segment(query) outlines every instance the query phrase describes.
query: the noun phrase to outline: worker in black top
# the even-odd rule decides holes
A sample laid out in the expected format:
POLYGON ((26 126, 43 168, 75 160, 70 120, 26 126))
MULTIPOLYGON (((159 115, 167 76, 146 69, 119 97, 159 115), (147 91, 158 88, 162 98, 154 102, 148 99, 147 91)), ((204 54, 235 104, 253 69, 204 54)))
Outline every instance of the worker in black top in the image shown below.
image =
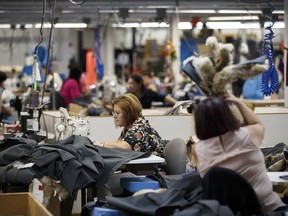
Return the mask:
POLYGON ((169 105, 173 106, 177 101, 172 97, 166 94, 162 94, 151 90, 146 88, 145 87, 143 79, 141 75, 137 74, 131 74, 128 79, 127 84, 127 92, 135 94, 141 103, 141 104, 144 110, 145 109, 151 108, 152 104, 153 101, 158 102, 162 102, 168 105, 169 105))

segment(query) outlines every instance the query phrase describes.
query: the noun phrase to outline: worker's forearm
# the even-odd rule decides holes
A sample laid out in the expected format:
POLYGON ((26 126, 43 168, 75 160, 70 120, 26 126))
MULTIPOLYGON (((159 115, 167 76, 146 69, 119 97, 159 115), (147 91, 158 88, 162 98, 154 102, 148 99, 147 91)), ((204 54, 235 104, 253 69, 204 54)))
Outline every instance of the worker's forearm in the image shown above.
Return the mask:
POLYGON ((131 146, 127 142, 122 140, 117 140, 119 141, 109 142, 102 142, 101 141, 100 146, 110 148, 119 148, 128 150, 132 150, 131 146))

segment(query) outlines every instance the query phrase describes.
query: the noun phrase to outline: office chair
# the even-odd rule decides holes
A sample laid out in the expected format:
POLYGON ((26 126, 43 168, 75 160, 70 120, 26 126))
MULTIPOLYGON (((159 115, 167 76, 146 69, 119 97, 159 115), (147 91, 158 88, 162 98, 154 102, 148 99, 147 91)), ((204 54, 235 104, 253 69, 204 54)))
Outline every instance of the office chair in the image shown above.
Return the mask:
POLYGON ((169 175, 173 175, 184 174, 186 171, 186 165, 187 161, 186 154, 186 144, 184 140, 180 138, 174 138, 167 143, 164 149, 164 154, 166 163, 167 173, 169 175))

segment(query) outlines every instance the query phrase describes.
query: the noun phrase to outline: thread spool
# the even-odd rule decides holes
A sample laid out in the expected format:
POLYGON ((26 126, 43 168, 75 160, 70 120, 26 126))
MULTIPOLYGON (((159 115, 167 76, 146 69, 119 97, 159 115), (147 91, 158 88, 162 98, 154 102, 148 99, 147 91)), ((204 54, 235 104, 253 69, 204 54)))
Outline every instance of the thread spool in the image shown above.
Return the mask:
POLYGON ((39 92, 37 91, 32 91, 30 94, 29 107, 33 107, 34 108, 39 106, 39 92))

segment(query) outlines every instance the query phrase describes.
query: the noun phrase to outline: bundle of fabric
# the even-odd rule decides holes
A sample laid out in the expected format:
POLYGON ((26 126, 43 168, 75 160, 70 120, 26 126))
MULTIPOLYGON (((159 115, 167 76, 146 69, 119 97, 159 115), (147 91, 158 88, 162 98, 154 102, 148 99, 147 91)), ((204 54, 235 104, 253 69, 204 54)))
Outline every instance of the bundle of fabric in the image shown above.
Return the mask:
POLYGON ((11 137, 4 140, 0 145, 0 171, 0 177, 1 183, 9 183, 27 185, 31 184, 33 178, 41 179, 45 176, 55 181, 60 183, 63 188, 68 192, 70 196, 76 199, 78 190, 84 188, 93 183, 100 185, 105 183, 112 174, 121 166, 131 160, 149 155, 143 152, 138 152, 119 149, 111 149, 93 145, 92 141, 86 137, 73 135, 64 140, 51 144, 43 144, 37 145, 37 142, 31 140, 18 137, 11 137), (19 169, 13 165, 20 161, 22 164, 33 163, 25 169, 19 169))
POLYGON ((216 200, 204 200, 200 198, 203 196, 202 179, 198 173, 194 172, 194 173, 185 174, 183 177, 176 181, 172 186, 165 190, 159 193, 151 192, 136 196, 124 197, 107 197, 107 203, 109 208, 116 209, 119 211, 119 215, 123 216, 138 215, 136 216, 146 215, 160 216, 164 215, 183 216, 216 215, 222 215, 233 216, 233 214, 229 207, 218 204, 220 203, 216 200))

